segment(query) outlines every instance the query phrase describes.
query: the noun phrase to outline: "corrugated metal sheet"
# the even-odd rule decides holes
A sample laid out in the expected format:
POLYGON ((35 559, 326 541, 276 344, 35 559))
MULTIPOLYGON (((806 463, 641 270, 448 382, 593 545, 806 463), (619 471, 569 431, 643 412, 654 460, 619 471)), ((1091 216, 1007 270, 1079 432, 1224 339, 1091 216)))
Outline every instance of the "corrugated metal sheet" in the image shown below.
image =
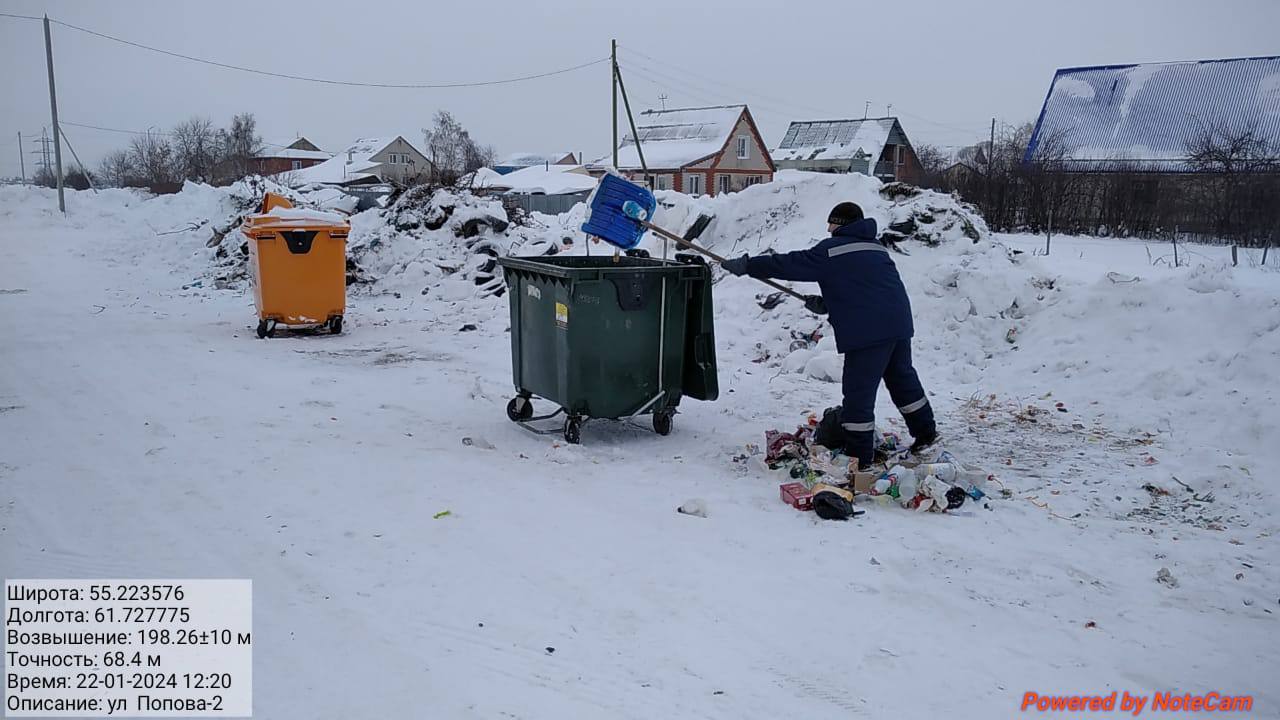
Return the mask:
POLYGON ((1055 75, 1023 160, 1030 163, 1050 137, 1060 136, 1067 149, 1069 167, 1074 169, 1102 170, 1135 167, 1146 171, 1186 172, 1186 144, 1204 127, 1223 126, 1235 131, 1252 127, 1280 151, 1280 57, 1253 58, 1059 69, 1055 75))

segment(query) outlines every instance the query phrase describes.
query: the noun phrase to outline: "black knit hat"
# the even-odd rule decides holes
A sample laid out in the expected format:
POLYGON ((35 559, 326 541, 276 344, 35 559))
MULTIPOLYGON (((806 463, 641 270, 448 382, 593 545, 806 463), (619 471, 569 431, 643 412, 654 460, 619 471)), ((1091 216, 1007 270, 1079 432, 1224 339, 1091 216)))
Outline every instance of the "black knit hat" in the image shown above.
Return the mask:
POLYGON ((860 206, 852 202, 842 202, 835 206, 831 211, 828 218, 828 223, 841 226, 860 220, 864 218, 863 212, 860 206))

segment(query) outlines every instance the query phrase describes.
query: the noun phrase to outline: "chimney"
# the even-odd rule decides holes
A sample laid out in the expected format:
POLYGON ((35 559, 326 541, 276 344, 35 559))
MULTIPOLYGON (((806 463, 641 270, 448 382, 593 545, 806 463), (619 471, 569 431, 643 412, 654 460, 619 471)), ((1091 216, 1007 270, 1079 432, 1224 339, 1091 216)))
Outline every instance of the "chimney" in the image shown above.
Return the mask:
POLYGON ((353 150, 349 147, 347 154, 348 154, 347 163, 347 164, 351 164, 353 161, 353 150))

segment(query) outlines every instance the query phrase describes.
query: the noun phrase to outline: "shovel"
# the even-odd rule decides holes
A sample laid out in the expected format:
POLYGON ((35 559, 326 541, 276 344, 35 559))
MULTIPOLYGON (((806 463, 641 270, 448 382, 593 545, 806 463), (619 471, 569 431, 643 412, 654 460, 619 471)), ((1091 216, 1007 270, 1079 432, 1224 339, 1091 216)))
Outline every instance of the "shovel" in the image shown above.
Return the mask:
MULTIPOLYGON (((639 204, 629 201, 623 205, 623 212, 638 224, 658 235, 674 242, 679 246, 695 251, 719 263, 723 263, 725 258, 692 242, 691 238, 699 235, 712 218, 702 214, 690 228, 686 237, 681 237, 667 230, 648 221, 643 216, 647 215, 639 204)), ((790 288, 766 278, 754 278, 779 291, 805 302, 806 297, 790 288)))

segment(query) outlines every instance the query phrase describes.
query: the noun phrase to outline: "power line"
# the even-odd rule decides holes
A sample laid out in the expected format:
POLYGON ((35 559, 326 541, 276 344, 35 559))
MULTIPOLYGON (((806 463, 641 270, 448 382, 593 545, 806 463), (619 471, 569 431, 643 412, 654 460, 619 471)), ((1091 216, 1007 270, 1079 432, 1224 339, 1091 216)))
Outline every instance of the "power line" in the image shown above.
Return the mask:
MULTIPOLYGON (((136 135, 158 135, 174 137, 178 136, 178 133, 157 130, 153 131, 149 130, 133 130, 105 127, 78 123, 62 120, 59 125, 66 125, 88 129, 125 134, 136 135)), ((262 141, 265 146, 285 148, 289 144, 281 143, 277 143, 262 141)))
POLYGON ((50 22, 77 31, 115 42, 173 57, 226 69, 278 78, 333 85, 399 89, 437 89, 488 86, 515 83, 563 74, 608 61, 608 58, 602 58, 551 71, 504 79, 468 82, 424 83, 377 83, 337 80, 275 72, 225 63, 187 55, 146 45, 61 21, 51 19, 50 22))
MULTIPOLYGON (((629 52, 687 75, 728 87, 770 102, 834 117, 839 115, 811 106, 804 105, 762 94, 758 91, 731 85, 691 72, 686 68, 682 68, 671 62, 656 58, 629 47, 625 49, 629 52)), ((898 106, 899 112, 918 121, 959 132, 970 134, 978 134, 980 130, 939 122, 907 111, 898 106)))
POLYGON ((825 115, 834 115, 827 110, 799 104, 792 101, 766 95, 756 90, 734 85, 715 79, 695 73, 668 61, 653 57, 633 48, 623 48, 630 52, 647 59, 652 62, 672 69, 672 71, 700 79, 706 82, 713 83, 717 86, 726 87, 747 95, 753 96, 771 105, 800 109, 825 115))
POLYGON ((59 124, 89 129, 126 134, 139 135, 159 135, 172 136, 176 134, 164 131, 141 131, 110 128, 79 123, 63 120, 59 124))
POLYGON ((6 13, 0 13, 0 17, 6 17, 11 18, 31 20, 40 21, 42 18, 34 16, 23 15, 6 13))
MULTIPOLYGON (((713 104, 743 104, 743 98, 733 98, 722 91, 670 75, 645 65, 631 61, 628 65, 622 66, 624 70, 635 73, 660 87, 664 85, 674 86, 678 89, 683 85, 687 94, 699 100, 713 104)), ((764 108, 764 114, 776 115, 789 119, 793 118, 792 111, 778 107, 770 103, 756 102, 756 109, 764 108)))

